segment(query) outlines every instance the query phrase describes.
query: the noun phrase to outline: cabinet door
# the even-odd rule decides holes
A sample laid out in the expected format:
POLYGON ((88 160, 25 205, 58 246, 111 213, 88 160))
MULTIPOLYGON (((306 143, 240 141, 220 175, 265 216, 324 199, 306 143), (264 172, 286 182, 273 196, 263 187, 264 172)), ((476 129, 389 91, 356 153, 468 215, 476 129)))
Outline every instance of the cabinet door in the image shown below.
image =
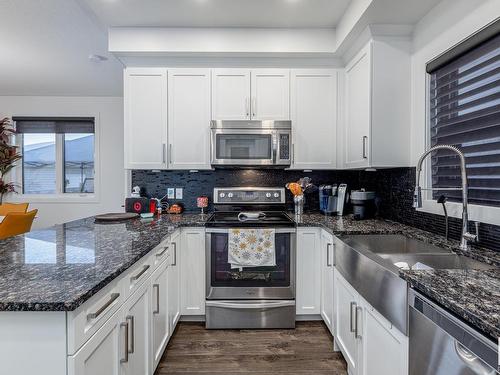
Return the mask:
POLYGON ((346 103, 345 154, 345 159, 346 167, 356 168, 369 166, 370 144, 371 104, 371 64, 370 43, 346 66, 346 103))
POLYGON ((251 118, 254 120, 289 120, 290 116, 289 110, 290 90, 290 84, 289 80, 290 74, 290 70, 278 69, 264 69, 260 70, 252 70, 251 75, 251 118))
POLYGON ((297 258, 296 267, 297 271, 296 284, 296 314, 300 315, 315 314, 320 314, 321 283, 320 260, 320 237, 318 229, 299 229, 297 233, 297 258))
POLYGON ((73 356, 68 356, 68 375, 121 375, 121 370, 120 360, 125 358, 124 337, 124 327, 120 327, 121 319, 121 311, 117 311, 73 356))
POLYGON ((140 287, 126 302, 123 308, 123 313, 122 317, 123 321, 128 324, 128 360, 122 366, 122 374, 131 375, 149 375, 151 366, 150 355, 150 321, 151 308, 150 295, 150 283, 147 282, 140 287))
POLYGON ((250 120, 250 71, 245 69, 214 69, 212 72, 212 120, 250 120))
POLYGON ((168 73, 168 163, 170 169, 210 169, 209 149, 210 141, 210 69, 170 69, 168 73))
POLYGON ((334 332, 333 311, 334 280, 333 275, 333 239, 331 235, 323 231, 321 233, 320 256, 321 292, 321 316, 333 335, 334 332))
POLYGON ((408 339, 404 334, 399 331, 377 311, 367 303, 363 303, 363 312, 362 353, 362 375, 376 375, 380 374, 389 375, 395 375, 408 374, 408 339))
POLYGON ((181 283, 180 287, 181 299, 181 311, 182 315, 205 315, 205 235, 203 229, 191 228, 183 229, 181 241, 182 250, 179 251, 181 271, 181 283))
POLYGON ((168 286, 169 258, 163 263, 161 264, 151 277, 151 305, 152 333, 151 331, 152 339, 153 371, 156 368, 161 358, 171 333, 170 332, 168 302, 168 286))
POLYGON ((178 232, 172 236, 170 248, 171 252, 169 260, 170 264, 168 275, 168 300, 169 318, 170 334, 173 334, 180 317, 180 268, 178 260, 178 252, 180 249, 180 233, 178 232))
POLYGON ((167 73, 166 69, 150 68, 127 68, 124 73, 124 118, 125 132, 124 136, 125 142, 125 167, 131 169, 161 169, 166 168, 166 141, 167 119, 167 73))
POLYGON ((292 168, 299 169, 336 169, 337 99, 337 72, 333 70, 292 70, 291 77, 291 114, 293 133, 292 168))
POLYGON ((357 292, 346 282, 337 270, 334 271, 334 288, 335 324, 336 329, 335 334, 335 339, 348 365, 350 375, 355 375, 359 374, 358 365, 358 357, 359 345, 358 340, 355 336, 356 314, 356 309, 359 304, 357 292))

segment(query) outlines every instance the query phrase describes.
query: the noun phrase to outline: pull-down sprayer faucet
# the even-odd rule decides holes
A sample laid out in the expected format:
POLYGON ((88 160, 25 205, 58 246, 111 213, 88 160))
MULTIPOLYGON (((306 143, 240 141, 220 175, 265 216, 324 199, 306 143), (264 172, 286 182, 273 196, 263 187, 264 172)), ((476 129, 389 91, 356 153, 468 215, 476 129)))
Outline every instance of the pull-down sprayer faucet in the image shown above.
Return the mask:
POLYGON ((420 186, 420 176, 423 162, 428 155, 436 150, 443 149, 449 150, 455 152, 460 158, 460 162, 462 186, 461 188, 426 188, 423 190, 462 190, 462 203, 463 207, 462 214, 462 231, 460 247, 463 250, 467 250, 471 248, 469 242, 473 242, 477 241, 478 236, 468 232, 468 187, 466 167, 464 154, 456 147, 451 145, 437 145, 432 147, 422 155, 418 161, 416 169, 416 182, 414 194, 413 208, 422 208, 422 189, 420 186))

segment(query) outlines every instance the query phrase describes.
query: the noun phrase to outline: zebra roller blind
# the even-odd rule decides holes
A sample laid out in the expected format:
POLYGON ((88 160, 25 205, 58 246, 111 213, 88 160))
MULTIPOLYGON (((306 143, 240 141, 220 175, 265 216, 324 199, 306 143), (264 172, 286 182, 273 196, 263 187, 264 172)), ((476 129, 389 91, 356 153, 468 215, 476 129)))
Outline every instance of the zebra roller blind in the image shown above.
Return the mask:
MULTIPOLYGON (((493 206, 500 206, 500 34, 498 33, 457 57, 453 58, 430 72, 429 112, 431 146, 442 144, 455 145, 465 153, 467 167, 470 203, 493 206)), ((432 154, 431 162, 432 184, 434 188, 456 187, 460 186, 460 171, 458 155, 446 150, 440 150, 432 154)), ((461 201, 461 191, 438 190, 433 193, 434 200, 443 194, 453 201, 461 201)))

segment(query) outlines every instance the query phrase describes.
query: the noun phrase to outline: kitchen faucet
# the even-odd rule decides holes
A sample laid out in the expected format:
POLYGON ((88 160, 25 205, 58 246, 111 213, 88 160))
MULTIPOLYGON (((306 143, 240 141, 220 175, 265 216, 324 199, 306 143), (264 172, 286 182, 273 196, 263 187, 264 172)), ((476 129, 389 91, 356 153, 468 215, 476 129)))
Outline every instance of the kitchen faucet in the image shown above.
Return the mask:
MULTIPOLYGON (((413 208, 422 208, 422 190, 462 190, 462 204, 463 208, 462 213, 462 231, 460 249, 465 251, 470 249, 470 245, 469 242, 476 242, 478 238, 478 235, 471 234, 468 230, 468 187, 466 167, 464 154, 456 147, 451 145, 437 145, 432 147, 419 158, 416 169, 416 182, 414 194, 413 208), (429 154, 440 149, 446 149, 455 152, 460 158, 460 162, 462 186, 461 188, 428 188, 422 189, 420 186, 420 176, 423 162, 429 154)), ((476 233, 478 228, 476 224, 476 233)))

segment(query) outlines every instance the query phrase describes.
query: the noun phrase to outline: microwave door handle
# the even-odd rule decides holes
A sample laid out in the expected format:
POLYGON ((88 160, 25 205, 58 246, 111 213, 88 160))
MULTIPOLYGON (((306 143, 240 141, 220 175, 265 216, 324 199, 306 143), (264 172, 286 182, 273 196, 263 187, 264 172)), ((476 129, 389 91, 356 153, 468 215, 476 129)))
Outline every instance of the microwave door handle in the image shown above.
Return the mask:
POLYGON ((277 163, 277 151, 278 137, 276 133, 273 133, 272 140, 272 159, 273 157, 272 163, 275 164, 277 163))

